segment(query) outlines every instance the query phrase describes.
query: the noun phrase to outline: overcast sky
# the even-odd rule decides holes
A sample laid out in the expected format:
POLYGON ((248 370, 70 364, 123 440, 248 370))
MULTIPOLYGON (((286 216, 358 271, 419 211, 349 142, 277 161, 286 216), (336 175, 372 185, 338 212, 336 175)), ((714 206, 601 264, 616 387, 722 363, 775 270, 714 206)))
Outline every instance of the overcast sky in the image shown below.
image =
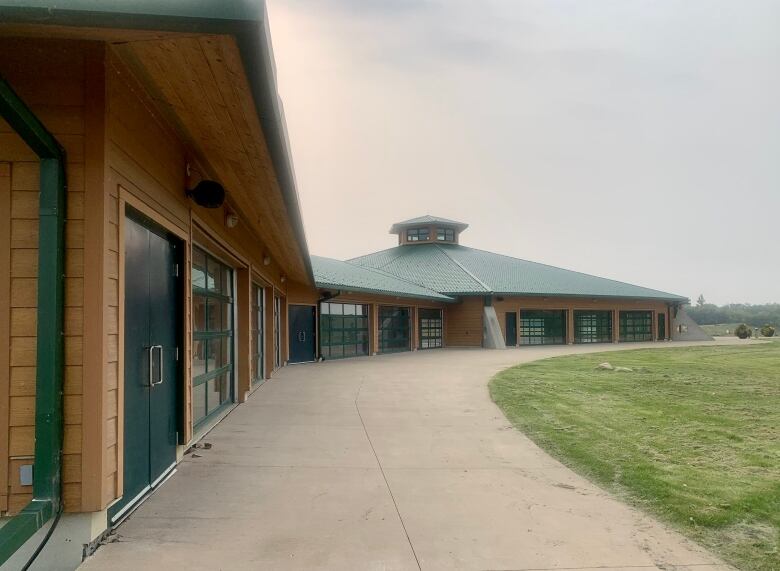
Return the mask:
POLYGON ((391 223, 426 213, 468 222, 461 244, 643 285, 695 298, 702 292, 710 303, 780 301, 780 2, 749 0, 270 0, 269 9, 280 91, 284 102, 310 252, 343 259, 395 246, 391 223))

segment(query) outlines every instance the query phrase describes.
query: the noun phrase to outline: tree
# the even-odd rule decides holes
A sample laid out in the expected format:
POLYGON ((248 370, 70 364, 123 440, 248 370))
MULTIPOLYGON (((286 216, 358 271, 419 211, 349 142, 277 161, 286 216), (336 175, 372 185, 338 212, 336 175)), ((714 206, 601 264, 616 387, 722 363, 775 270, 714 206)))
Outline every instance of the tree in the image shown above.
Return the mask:
POLYGON ((702 307, 704 306, 706 302, 704 297, 703 294, 700 294, 697 300, 697 307, 701 308, 702 307))
POLYGON ((774 327, 768 324, 765 324, 760 330, 762 336, 767 337, 772 337, 775 335, 775 331, 776 331, 774 327))
POLYGON ((734 333, 739 339, 747 339, 751 337, 752 333, 751 329, 748 325, 744 324, 740 324, 735 328, 734 333))

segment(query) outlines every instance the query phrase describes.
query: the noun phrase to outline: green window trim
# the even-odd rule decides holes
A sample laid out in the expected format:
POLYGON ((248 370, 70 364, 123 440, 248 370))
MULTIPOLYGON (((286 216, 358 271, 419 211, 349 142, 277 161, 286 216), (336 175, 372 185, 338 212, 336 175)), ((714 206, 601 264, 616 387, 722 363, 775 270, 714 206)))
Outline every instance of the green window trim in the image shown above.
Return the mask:
POLYGON ((265 381, 265 364, 264 360, 265 350, 265 295, 264 288, 258 284, 252 283, 252 329, 251 333, 252 337, 252 359, 254 367, 252 378, 252 385, 255 386, 260 384, 265 381))
POLYGON ((378 326, 379 338, 379 349, 381 353, 388 353, 408 351, 411 349, 410 320, 411 312, 409 307, 387 306, 379 306, 379 322, 378 326))
POLYGON ((234 276, 232 268, 200 248, 193 246, 192 265, 192 316, 193 323, 192 378, 191 382, 192 392, 193 426, 197 427, 215 416, 234 401, 234 332, 233 313, 234 307, 232 295, 234 276))
POLYGON ((321 302, 320 307, 320 355, 326 359, 335 359, 369 355, 369 313, 367 305, 359 304, 328 302, 321 302))
POLYGON ((438 228, 437 231, 437 241, 447 241, 449 242, 454 241, 454 229, 438 228))
POLYGON ((415 228, 407 229, 406 234, 407 240, 408 242, 421 241, 428 241, 430 237, 430 230, 427 226, 422 228, 415 228))
POLYGON ((558 345, 566 343, 566 310, 526 310, 520 309, 518 335, 520 345, 558 345))
POLYGON ((613 341, 612 310, 574 310, 574 342, 578 344, 597 343, 605 343, 613 341))
POLYGON ((619 311, 619 341, 624 342, 640 342, 653 340, 653 311, 619 311))
POLYGON ((439 348, 443 347, 443 311, 439 309, 420 308, 418 313, 419 327, 419 341, 421 350, 439 348))

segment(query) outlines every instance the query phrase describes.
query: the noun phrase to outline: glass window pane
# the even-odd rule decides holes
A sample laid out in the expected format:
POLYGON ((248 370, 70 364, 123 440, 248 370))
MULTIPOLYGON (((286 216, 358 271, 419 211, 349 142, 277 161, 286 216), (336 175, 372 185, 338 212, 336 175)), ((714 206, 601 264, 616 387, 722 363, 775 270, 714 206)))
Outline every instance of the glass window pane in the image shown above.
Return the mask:
POLYGON ((220 293, 222 292, 222 266, 214 259, 208 256, 207 263, 207 287, 210 291, 214 291, 220 293))
POLYGON ((220 388, 221 383, 220 380, 222 376, 209 380, 206 385, 207 387, 207 413, 211 413, 215 410, 222 404, 220 394, 221 393, 220 388))
POLYGON ((201 340, 193 340, 193 356, 192 375, 194 379, 206 372, 206 367, 205 342, 201 340))
POLYGON ((221 331, 222 321, 221 311, 222 303, 214 298, 207 298, 207 331, 221 331))
POLYGON ((193 387, 193 393, 192 397, 193 401, 193 421, 196 423, 206 416, 206 384, 202 384, 193 387))
POLYGON ((231 346, 232 337, 221 337, 221 359, 219 363, 220 367, 229 365, 231 362, 231 346))
POLYGON ((193 329, 195 332, 206 331, 206 298, 199 295, 193 295, 192 302, 192 313, 193 329))
POLYGON ((220 331, 226 331, 232 329, 232 304, 227 302, 222 302, 221 317, 222 315, 220 331))
POLYGON ((207 372, 210 372, 220 368, 220 364, 222 359, 221 355, 222 341, 220 338, 215 338, 207 340, 207 372))
POLYGON ((205 275, 206 269, 206 260, 204 252, 197 248, 193 248, 192 253, 193 258, 192 265, 192 283, 193 287, 204 288, 206 287, 206 279, 205 275))

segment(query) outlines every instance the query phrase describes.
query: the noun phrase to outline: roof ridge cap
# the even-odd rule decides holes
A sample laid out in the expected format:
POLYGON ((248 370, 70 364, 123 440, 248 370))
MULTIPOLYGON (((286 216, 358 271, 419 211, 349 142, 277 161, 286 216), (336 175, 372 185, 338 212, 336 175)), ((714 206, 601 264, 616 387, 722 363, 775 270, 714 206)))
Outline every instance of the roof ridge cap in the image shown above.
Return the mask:
POLYGON ((485 289, 485 293, 492 293, 492 290, 481 280, 465 267, 462 263, 455 259, 447 253, 447 251, 438 244, 432 244, 436 247, 463 271, 475 281, 485 289))

